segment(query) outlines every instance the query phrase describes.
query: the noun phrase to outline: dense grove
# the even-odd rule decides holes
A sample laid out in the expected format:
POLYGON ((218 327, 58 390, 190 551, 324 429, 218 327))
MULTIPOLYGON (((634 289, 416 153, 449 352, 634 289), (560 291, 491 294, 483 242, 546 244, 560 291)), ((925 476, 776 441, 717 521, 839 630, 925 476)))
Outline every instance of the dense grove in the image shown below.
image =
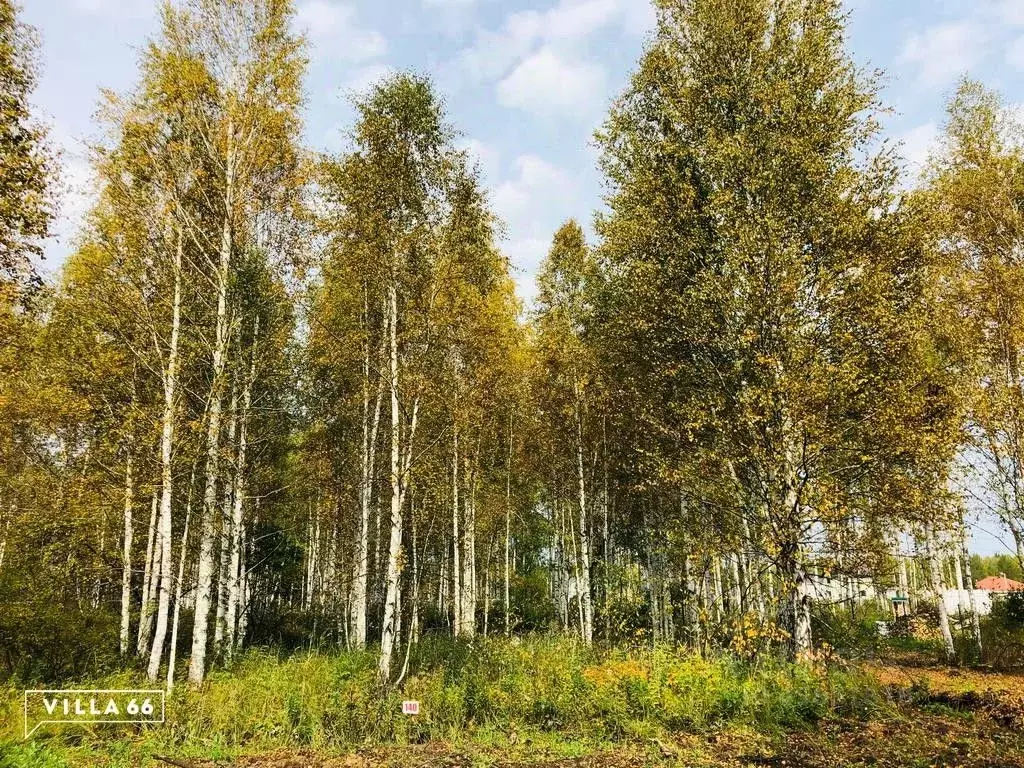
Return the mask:
MULTIPOLYGON (((508 724, 521 703, 535 725, 592 723, 602 734, 736 717, 784 725, 810 720, 824 707, 860 709, 880 701, 856 676, 811 666, 811 656, 868 648, 896 593, 917 615, 892 630, 946 658, 1012 660, 1020 629, 1012 600, 982 623, 973 603, 951 617, 939 594, 1024 565, 1024 404, 1019 357, 1024 346, 1023 155, 1013 114, 982 84, 965 80, 950 101, 944 141, 921 177, 906 185, 897 148, 880 139, 878 77, 852 63, 840 0, 657 0, 657 25, 629 83, 596 135, 607 192, 592 243, 576 220, 554 232, 531 307, 517 299, 488 192, 430 78, 398 72, 355 97, 349 145, 339 156, 316 156, 301 145, 305 56, 289 0, 175 0, 163 6, 161 31, 141 49, 135 87, 101 98, 95 200, 72 252, 53 280, 40 281, 32 261, 53 218, 54 166, 43 126, 29 114, 35 42, 10 0, 0 3, 0 679, 50 682, 125 674, 225 691, 261 664, 269 733, 287 729, 306 744, 388 736, 409 723, 377 718, 410 685, 438 712, 427 736, 483 719, 508 724), (980 499, 1001 520, 1017 550, 1000 563, 969 557, 965 513, 980 499), (562 651, 548 691, 521 692, 527 678, 503 679, 508 666, 542 672, 562 651), (473 639, 555 634, 579 639, 564 646, 533 638, 522 646, 473 639), (316 648, 328 653, 268 665, 268 655, 316 648), (612 647, 656 648, 638 660, 612 647), (484 670, 467 676, 444 665, 464 663, 484 670)), ((242 739, 183 693, 180 727, 242 739)))

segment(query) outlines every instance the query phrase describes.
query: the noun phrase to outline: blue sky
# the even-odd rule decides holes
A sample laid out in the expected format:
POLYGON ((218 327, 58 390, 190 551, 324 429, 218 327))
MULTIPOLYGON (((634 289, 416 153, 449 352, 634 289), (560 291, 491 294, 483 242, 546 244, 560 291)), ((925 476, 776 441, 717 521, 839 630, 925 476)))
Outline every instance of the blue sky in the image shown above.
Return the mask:
MULTIPOLYGON (((345 96, 392 70, 410 68, 432 75, 445 98, 450 117, 483 168, 495 208, 507 223, 506 251, 512 261, 522 296, 533 296, 533 274, 557 226, 569 216, 588 224, 600 201, 601 188, 591 137, 615 94, 623 89, 654 18, 647 0, 298 0, 297 26, 308 32, 311 44, 306 135, 311 148, 339 150, 352 115, 345 96)), ((903 142, 909 173, 924 159, 942 123, 944 102, 964 72, 1001 91, 1009 103, 1024 105, 1024 0, 847 0, 851 13, 850 50, 860 64, 886 70, 884 98, 893 111, 884 121, 888 136, 903 142)), ((89 173, 81 142, 97 138, 93 118, 101 87, 123 92, 133 84, 140 45, 157 30, 155 0, 22 0, 25 19, 42 35, 43 73, 34 101, 64 153, 65 179, 64 209, 58 235, 48 247, 48 269, 61 265, 88 199, 89 173)), ((999 548, 992 536, 978 532, 975 545, 987 551, 999 548)))

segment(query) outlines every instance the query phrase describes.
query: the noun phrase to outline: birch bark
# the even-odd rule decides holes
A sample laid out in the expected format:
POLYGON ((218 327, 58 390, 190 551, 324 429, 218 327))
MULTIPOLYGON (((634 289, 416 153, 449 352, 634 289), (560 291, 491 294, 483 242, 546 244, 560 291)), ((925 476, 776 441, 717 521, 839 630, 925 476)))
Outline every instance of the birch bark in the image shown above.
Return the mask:
POLYGON ((928 561, 931 591, 937 603, 940 630, 943 638, 946 659, 951 662, 955 657, 955 648, 948 615, 945 604, 940 567, 936 550, 936 541, 933 524, 928 523, 925 528, 926 557, 928 561))
POLYGON ((189 530, 191 521, 192 503, 191 493, 194 482, 195 467, 194 466, 189 488, 189 496, 186 506, 186 512, 181 542, 181 547, 175 592, 168 665, 166 681, 168 691, 173 690, 175 675, 175 667, 177 659, 177 648, 181 606, 183 601, 185 564, 187 555, 189 530))
POLYGON ((156 526, 159 495, 154 487, 151 499, 151 511, 147 534, 147 545, 143 579, 143 588, 139 622, 136 641, 136 653, 140 658, 145 655, 152 627, 152 606, 154 590, 154 578, 156 569, 160 565, 155 561, 157 556, 159 543, 158 539, 159 533, 156 526))
POLYGON ((230 272, 232 245, 231 217, 234 205, 234 125, 229 122, 227 133, 227 149, 225 171, 225 209, 222 227, 219 264, 217 274, 217 308, 212 363, 212 380, 210 393, 206 441, 207 445, 206 478, 204 497, 192 645, 188 679, 195 684, 201 683, 205 676, 208 629, 214 571, 214 551, 216 542, 217 486, 220 471, 219 460, 220 449, 221 389, 227 354, 228 339, 227 296, 230 272))
POLYGON ((256 375, 257 343, 259 336, 259 322, 257 318, 254 328, 249 371, 243 387, 239 426, 238 448, 234 479, 230 553, 227 584, 227 606, 225 620, 225 653, 230 658, 236 646, 236 625, 239 605, 241 600, 240 591, 240 571, 242 551, 244 545, 243 508, 246 486, 246 469, 248 422, 252 399, 252 388, 256 375))
MULTIPOLYGON (((364 353, 363 382, 363 438, 361 459, 360 512, 358 523, 356 553, 354 566, 352 606, 352 643, 357 648, 364 648, 366 644, 369 565, 369 522, 372 499, 377 440, 381 411, 384 386, 384 378, 379 375, 372 415, 370 411, 370 384, 371 368, 369 339, 367 340, 364 353)), ((387 337, 386 322, 382 337, 381 360, 384 352, 383 346, 387 337)))
POLYGON ((172 512, 173 490, 173 478, 172 465, 175 433, 179 335, 180 331, 183 235, 179 231, 174 261, 174 287, 171 330, 166 369, 164 373, 164 407, 161 440, 161 491, 159 529, 161 548, 160 557, 159 590, 156 626, 150 654, 147 674, 149 681, 156 681, 159 675, 168 624, 172 575, 172 546, 173 524, 172 512))
POLYGON ((581 392, 576 384, 577 405, 576 410, 577 444, 576 448, 579 514, 580 561, 578 590, 581 604, 582 620, 581 634, 584 642, 589 645, 593 638, 593 614, 590 578, 591 554, 590 541, 587 529, 587 499, 584 470, 582 419, 580 404, 581 392))
POLYGON ((130 635, 131 589, 131 555, 133 543, 133 496, 134 488, 133 465, 133 455, 129 453, 126 461, 124 506, 123 517, 122 581, 121 601, 120 652, 122 656, 127 655, 130 635))

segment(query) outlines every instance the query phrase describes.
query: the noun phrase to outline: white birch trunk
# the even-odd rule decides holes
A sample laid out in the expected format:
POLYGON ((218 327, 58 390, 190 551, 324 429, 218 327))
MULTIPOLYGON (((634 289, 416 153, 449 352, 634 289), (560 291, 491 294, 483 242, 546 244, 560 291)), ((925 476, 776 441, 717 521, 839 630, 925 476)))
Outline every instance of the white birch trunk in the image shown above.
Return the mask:
MULTIPOLYGON (((355 648, 365 648, 367 639, 367 625, 369 562, 369 520, 375 474, 374 469, 378 431, 380 422, 384 380, 379 376, 372 417, 370 411, 370 382, 371 366, 369 344, 367 340, 364 356, 363 383, 363 439, 361 460, 360 513, 358 524, 351 607, 351 641, 355 648)), ((381 343, 387 338, 386 321, 381 343)))
POLYGON ((459 484, 459 475, 458 470, 459 456, 458 428, 456 424, 453 433, 452 506, 453 531, 452 540, 452 592, 453 622, 453 636, 458 637, 462 634, 463 620, 463 610, 460 553, 461 542, 459 521, 460 515, 459 484))
POLYGON ((579 517, 580 563, 578 588, 580 597, 582 616, 581 636, 584 642, 589 645, 593 639, 593 613, 590 578, 591 556, 590 540, 587 528, 587 500, 584 471, 583 450, 582 416, 579 403, 580 393, 577 384, 577 407, 576 411, 577 431, 577 469, 579 517))
MULTIPOLYGON (((224 643, 226 635, 226 617, 227 611, 230 550, 232 535, 232 517, 234 501, 234 481, 237 476, 236 472, 231 472, 231 478, 224 479, 221 503, 217 589, 217 597, 214 627, 214 645, 215 653, 221 655, 225 652, 224 643)), ((237 445, 236 441, 238 418, 237 382, 233 382, 230 399, 226 443, 228 449, 232 454, 234 466, 237 470, 237 445)), ((231 464, 225 470, 231 471, 231 464)))
POLYGON ((214 552, 216 540, 217 484, 219 473, 221 402, 221 387, 228 349, 227 295, 230 272, 232 245, 231 216, 234 204, 233 196, 234 172, 234 127, 229 124, 226 169, 225 205, 217 280, 218 299, 212 360, 212 381, 208 415, 206 477, 196 593, 193 635, 188 679, 194 684, 200 684, 205 678, 208 629, 214 573, 214 552))
POLYGON ((463 475, 467 485, 463 501, 463 511, 464 515, 461 536, 462 557, 461 602, 460 614, 461 620, 460 635, 472 638, 476 632, 475 612, 476 606, 475 559, 474 555, 475 519, 473 500, 474 473, 469 469, 469 457, 465 455, 463 475))
POLYGON ((928 562, 931 591, 937 602, 939 626, 943 639, 945 655, 948 662, 955 658, 955 648, 948 616, 943 595, 943 587, 940 566, 936 549, 936 542, 933 524, 927 524, 925 530, 926 555, 928 562))
POLYGON ((140 616, 136 642, 136 653, 141 658, 145 655, 152 627, 153 597, 155 593, 154 584, 155 573, 160 564, 156 561, 160 544, 159 539, 159 532, 156 525, 159 496, 155 487, 151 499, 151 512, 148 527, 146 557, 144 567, 142 599, 140 609, 140 616))
POLYGON ((182 535, 177 578, 175 587, 174 608, 171 629, 171 639, 166 682, 168 691, 173 690, 177 657, 178 634, 180 622, 180 614, 183 596, 185 567, 188 545, 188 540, 191 517, 192 502, 191 497, 193 477, 189 489, 189 496, 182 535))
POLYGON ((161 545, 158 606, 156 624, 147 672, 148 679, 155 682, 158 678, 167 631, 172 583, 172 546, 173 524, 172 513, 173 491, 173 477, 172 466, 175 431, 175 419, 181 303, 181 277, 183 238, 179 232, 174 262, 174 292, 171 331, 164 382, 164 408, 161 441, 161 493, 159 527, 161 545))
POLYGON ((960 535, 961 554, 964 565, 964 576, 966 576, 966 587, 968 591, 968 598, 972 624, 972 634, 978 660, 982 659, 983 647, 978 607, 974 593, 975 585, 973 578, 967 540, 967 532, 966 527, 961 516, 960 535))
POLYGON ((716 621, 721 621, 725 613, 723 580, 720 556, 716 555, 711 556, 713 583, 713 589, 714 593, 713 598, 716 621))
POLYGON ((225 623, 225 653, 230 658, 236 646, 237 634, 236 629, 238 609, 241 600, 240 591, 240 570, 242 551, 244 545, 243 532, 243 505, 246 488, 246 467, 248 422, 252 399, 252 386, 255 380, 256 366, 257 342, 259 331, 258 318, 255 323, 249 373, 243 387, 239 429, 238 448, 234 479, 233 504, 231 526, 230 556, 228 569, 227 604, 225 623))
POLYGON ((389 346, 390 400, 390 474, 391 496, 391 530, 389 542, 385 600, 378 674, 381 681, 387 681, 390 676, 392 655, 396 639, 397 616, 400 582, 399 560, 401 551, 402 529, 401 452, 401 417, 399 405, 399 373, 397 323, 397 288, 393 277, 389 289, 389 326, 388 330, 389 346))
POLYGON ((123 517, 122 581, 121 605, 120 640, 120 652, 123 657, 128 653, 130 634, 131 592, 131 555, 133 543, 133 494, 134 488, 133 465, 133 456, 129 453, 126 463, 124 508, 123 517))
POLYGON ((736 616, 742 614, 742 587, 740 579, 739 560, 739 555, 734 553, 727 556, 730 569, 730 576, 732 596, 731 595, 732 604, 731 609, 736 616))
POLYGON ((513 438, 512 429, 512 418, 510 413, 509 424, 509 436, 506 473, 506 494, 504 556, 504 630, 506 638, 511 635, 510 577, 511 521, 511 502, 510 487, 512 464, 513 438))

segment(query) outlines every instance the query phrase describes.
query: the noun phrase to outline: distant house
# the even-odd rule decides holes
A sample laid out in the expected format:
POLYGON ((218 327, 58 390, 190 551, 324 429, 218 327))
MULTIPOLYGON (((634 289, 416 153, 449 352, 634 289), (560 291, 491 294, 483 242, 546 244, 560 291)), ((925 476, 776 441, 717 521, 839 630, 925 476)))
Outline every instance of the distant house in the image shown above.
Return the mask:
POLYGON ((1006 593, 1020 591, 1024 591, 1024 583, 1019 582, 1008 578, 1003 573, 998 576, 992 576, 979 580, 976 584, 977 589, 995 593, 1006 593))

